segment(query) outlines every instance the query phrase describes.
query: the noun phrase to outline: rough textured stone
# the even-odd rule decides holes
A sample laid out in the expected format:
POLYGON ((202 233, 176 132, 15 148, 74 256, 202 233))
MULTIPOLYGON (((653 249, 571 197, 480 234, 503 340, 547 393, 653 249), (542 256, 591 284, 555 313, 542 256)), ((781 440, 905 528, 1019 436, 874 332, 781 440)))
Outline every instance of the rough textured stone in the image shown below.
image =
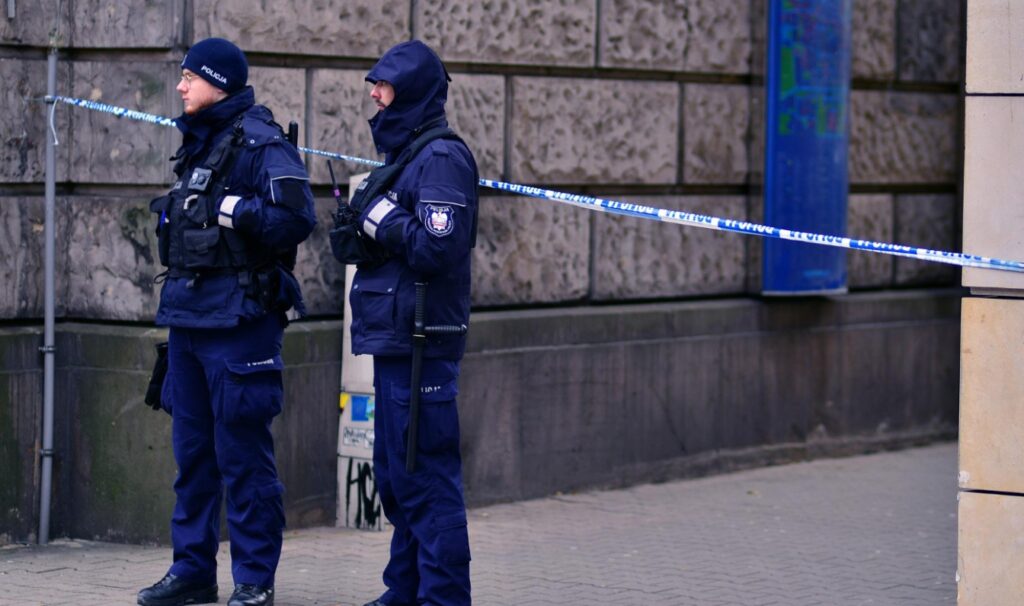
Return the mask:
POLYGON ((878 79, 890 80, 895 78, 896 46, 896 0, 854 0, 852 4, 851 49, 851 70, 853 78, 878 79))
MULTIPOLYGON (((180 144, 180 133, 177 129, 133 120, 120 119, 106 113, 76 108, 73 118, 73 137, 67 141, 72 153, 68 180, 85 183, 112 183, 167 184, 173 175, 168 159, 180 144)), ((181 101, 174 89, 180 72, 175 62, 137 62, 125 63, 75 62, 73 66, 74 83, 73 96, 172 118, 181 113, 181 101)))
POLYGON ((902 0, 899 4, 899 29, 901 33, 899 44, 899 75, 901 80, 951 82, 959 82, 961 78, 960 50, 963 37, 960 1, 946 0, 902 0))
POLYGON ((256 9, 250 0, 222 0, 215 2, 194 2, 193 28, 195 41, 211 36, 224 37, 233 41, 246 51, 292 53, 299 49, 305 54, 378 58, 388 48, 411 37, 410 2, 380 2, 376 0, 301 0, 285 3, 262 1, 256 9))
POLYGON ((959 100, 955 95, 874 91, 852 91, 850 101, 850 131, 849 176, 851 183, 954 183, 957 177, 957 129, 959 100))
MULTIPOLYGON (((317 69, 312 71, 308 145, 315 149, 374 160, 383 159, 375 150, 367 121, 378 111, 369 95, 369 88, 364 79, 366 71, 317 69)), ((499 76, 479 76, 456 74, 449 86, 449 98, 446 108, 452 127, 464 138, 476 157, 481 176, 500 178, 503 167, 505 99, 503 78, 499 76)), ((331 160, 338 182, 343 186, 350 176, 370 170, 371 166, 340 160, 331 160)), ((324 157, 311 155, 306 159, 314 184, 329 184, 329 175, 324 157)))
POLYGON ((753 76, 763 77, 766 69, 767 43, 768 32, 767 25, 768 4, 770 0, 751 0, 750 5, 751 18, 750 23, 752 24, 750 29, 751 43, 750 71, 753 76))
POLYGON ((751 50, 750 0, 674 0, 667 2, 652 0, 610 0, 601 3, 601 21, 599 59, 601 66, 704 72, 749 73, 751 50))
POLYGON ((675 83, 611 81, 539 78, 513 78, 511 140, 511 178, 519 181, 569 183, 597 182, 612 183, 670 183, 675 180, 678 150, 679 88, 675 83))
POLYGON ((161 2, 150 0, 121 0, 114 2, 107 0, 75 0, 74 5, 74 30, 72 36, 72 46, 77 47, 152 48, 173 47, 181 27, 184 0, 172 0, 161 2))
POLYGON ((0 281, 4 286, 0 291, 0 318, 30 317, 41 314, 43 306, 44 231, 44 201, 40 198, 0 197, 0 281))
POLYGON ((748 87, 694 84, 686 84, 683 93, 683 136, 684 154, 683 183, 726 183, 741 184, 747 181, 749 164, 748 160, 750 117, 750 92, 748 87))
POLYGON ((563 0, 551 1, 529 0, 514 2, 474 2, 467 0, 442 0, 429 2, 414 2, 416 37, 420 38, 436 50, 443 61, 476 62, 515 64, 591 66, 595 63, 595 30, 597 22, 595 2, 588 0, 563 0))
MULTIPOLYGON (((896 243, 936 250, 960 251, 957 224, 958 213, 956 196, 952 194, 931 195, 900 195, 896 197, 896 243)), ((896 285, 951 285, 959 279, 959 268, 951 265, 922 261, 900 257, 895 259, 896 268, 895 273, 896 285)))
MULTIPOLYGON (((67 265, 61 284, 63 315, 82 318, 150 322, 155 316, 159 299, 160 286, 153 284, 153 277, 165 269, 159 262, 152 216, 148 208, 148 195, 129 198, 107 198, 77 197, 68 199, 63 206, 61 217, 75 217, 66 227, 69 231, 63 241, 61 259, 67 265)), ((300 244, 295 271, 310 316, 341 314, 341 296, 344 286, 344 268, 331 257, 327 237, 334 200, 320 199, 317 205, 318 225, 308 240, 300 244)), ((40 274, 38 289, 42 288, 40 274)))
MULTIPOLYGON (((374 116, 377 110, 368 93, 370 89, 364 79, 366 71, 317 69, 312 71, 310 98, 311 113, 308 119, 309 147, 316 149, 374 160, 381 160, 375 149, 367 120, 374 116)), ((371 166, 337 160, 331 160, 339 186, 344 186, 350 176, 370 170, 371 166)), ((330 181, 325 158, 311 155, 306 160, 314 183, 329 185, 330 181)))
MULTIPOLYGON (((15 6, 15 16, 13 20, 7 18, 6 2, 3 6, 0 21, 0 43, 17 45, 48 46, 50 42, 50 35, 55 25, 59 26, 59 44, 67 44, 72 3, 68 2, 59 3, 53 2, 17 2, 15 6), (59 24, 56 20, 58 5, 61 9, 59 24)), ((8 81, 5 76, 4 81, 8 81)))
MULTIPOLYGON (((44 311, 45 281, 45 202, 44 198, 4 197, 0 199, 0 284, 5 285, 0 290, 0 318, 42 318, 44 311)), ((67 269, 66 262, 69 235, 69 218, 66 205, 62 199, 57 199, 55 211, 55 313, 59 316, 64 313, 67 269)))
POLYGON ((563 302, 579 300, 587 295, 589 284, 589 250, 591 213, 585 210, 545 200, 520 197, 481 197, 477 243, 473 253, 472 300, 476 306, 563 302))
POLYGON ((299 282, 306 307, 310 316, 321 316, 326 315, 341 316, 343 308, 343 298, 345 294, 345 267, 334 259, 331 253, 328 234, 333 225, 331 214, 336 207, 336 203, 333 197, 320 197, 316 201, 318 223, 310 237, 299 246, 294 274, 299 282))
MULTIPOLYGON (((0 97, 4 111, 0 112, 0 182, 12 183, 41 182, 45 180, 46 139, 48 132, 48 114, 50 107, 41 100, 47 93, 47 61, 34 60, 0 59, 0 78, 6 84, 0 97)), ((57 104, 54 114, 54 124, 60 144, 54 149, 58 181, 67 180, 69 128, 69 117, 75 110, 64 104, 57 104)), ((70 70, 66 62, 57 62, 57 91, 70 91, 70 70)))
POLYGON ((479 76, 456 74, 449 86, 449 99, 445 109, 451 126, 464 140, 474 154, 481 178, 502 179, 504 170, 505 130, 504 126, 506 102, 505 93, 505 79, 500 76, 479 76))
MULTIPOLYGON (((735 294, 743 291, 745 279, 745 236, 694 227, 611 215, 601 213, 594 218, 593 297, 598 300, 642 299, 705 294, 735 294)), ((746 220, 745 199, 739 196, 717 197, 710 196, 690 197, 634 197, 629 202, 723 218, 746 220)))
POLYGON ((267 106, 273 113, 276 121, 287 131, 288 123, 293 120, 299 124, 299 145, 304 146, 308 134, 306 130, 306 86, 305 69, 250 67, 248 82, 254 88, 256 103, 267 106))
POLYGON ((151 195, 115 198, 105 197, 76 197, 68 199, 65 212, 70 217, 68 239, 63 246, 66 251, 67 273, 63 275, 65 314, 75 318, 140 321, 152 321, 155 316, 159 295, 159 286, 153 283, 154 277, 164 269, 159 262, 153 216, 148 207, 149 200, 160 193, 154 190, 151 195))
MULTIPOLYGON (((890 194, 849 195, 847 214, 847 234, 850 238, 888 243, 892 243, 894 234, 894 199, 890 194)), ((863 251, 852 250, 847 252, 847 282, 849 289, 890 287, 893 277, 893 256, 863 251)))

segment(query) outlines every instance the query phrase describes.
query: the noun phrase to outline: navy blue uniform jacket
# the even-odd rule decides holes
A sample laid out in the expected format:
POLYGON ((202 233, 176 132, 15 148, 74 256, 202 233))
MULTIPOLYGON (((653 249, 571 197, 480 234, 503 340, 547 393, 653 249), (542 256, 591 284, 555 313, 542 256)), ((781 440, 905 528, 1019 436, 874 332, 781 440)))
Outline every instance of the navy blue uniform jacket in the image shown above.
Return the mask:
MULTIPOLYGON (((478 172, 474 158, 466 146, 457 140, 439 139, 428 144, 402 172, 388 193, 368 203, 358 220, 364 233, 383 245, 393 256, 379 267, 358 269, 350 292, 352 353, 386 356, 411 356, 416 281, 427 281, 425 316, 427 325, 468 325, 470 306, 470 264, 476 229, 478 172)), ((385 81, 395 87, 395 100, 369 121, 378 150, 386 154, 386 163, 392 162, 417 134, 430 127, 447 124, 444 111, 448 77, 439 59, 424 44, 412 42, 400 44, 383 56, 367 77, 368 82, 385 81)), ((429 336, 424 352, 425 357, 460 360, 465 349, 465 336, 429 336)))
MULTIPOLYGON (((282 257, 294 255, 295 247, 310 234, 316 223, 314 205, 307 172, 297 151, 284 137, 268 109, 254 103, 253 88, 247 87, 196 114, 177 118, 175 122, 184 135, 182 148, 179 152, 185 160, 184 169, 169 196, 171 205, 183 205, 191 172, 202 164, 222 137, 231 136, 240 116, 245 136, 225 189, 214 196, 219 198, 216 221, 220 229, 230 229, 242 235, 249 253, 272 251, 282 257)), ((252 289, 240 283, 239 273, 221 272, 190 282, 189 278, 169 276, 163 286, 156 321, 158 325, 195 328, 228 328, 272 311, 251 294, 252 289)), ((292 306, 304 313, 299 284, 286 268, 278 267, 277 312, 292 306)), ((164 212, 160 215, 158 229, 169 229, 168 221, 176 213, 164 212)))

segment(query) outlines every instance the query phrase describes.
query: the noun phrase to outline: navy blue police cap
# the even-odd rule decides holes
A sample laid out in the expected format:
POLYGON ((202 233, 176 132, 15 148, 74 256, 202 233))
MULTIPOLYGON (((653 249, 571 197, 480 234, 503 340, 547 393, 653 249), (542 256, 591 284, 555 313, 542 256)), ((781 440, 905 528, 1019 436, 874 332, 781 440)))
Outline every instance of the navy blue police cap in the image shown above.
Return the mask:
POLYGON ((229 93, 233 93, 245 87, 248 76, 248 65, 246 57, 242 50, 229 41, 221 38, 208 38, 198 42, 191 47, 181 63, 181 69, 188 69, 214 86, 229 93))

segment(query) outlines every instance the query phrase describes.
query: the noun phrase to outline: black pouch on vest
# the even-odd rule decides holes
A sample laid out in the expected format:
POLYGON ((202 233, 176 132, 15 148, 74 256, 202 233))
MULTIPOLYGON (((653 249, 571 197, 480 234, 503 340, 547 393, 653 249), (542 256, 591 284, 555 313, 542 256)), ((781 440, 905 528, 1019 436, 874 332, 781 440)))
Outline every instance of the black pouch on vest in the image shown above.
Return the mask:
POLYGON ((184 246, 183 257, 185 269, 199 269, 215 267, 220 235, 220 226, 214 226, 207 229, 186 229, 183 233, 183 242, 184 246))

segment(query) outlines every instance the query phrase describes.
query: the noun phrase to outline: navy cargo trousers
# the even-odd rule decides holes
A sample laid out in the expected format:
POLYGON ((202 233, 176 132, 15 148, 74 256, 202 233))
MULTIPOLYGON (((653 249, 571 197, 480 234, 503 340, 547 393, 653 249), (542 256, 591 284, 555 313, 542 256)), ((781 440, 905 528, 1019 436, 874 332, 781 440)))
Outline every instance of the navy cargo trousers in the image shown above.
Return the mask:
POLYGON ((273 417, 280 413, 283 400, 281 351, 284 319, 272 313, 232 328, 216 329, 171 327, 168 350, 168 370, 161 399, 172 416, 172 440, 178 475, 173 487, 177 497, 171 524, 173 563, 169 573, 195 580, 215 581, 221 503, 225 488, 233 577, 235 583, 272 587, 280 555, 285 522, 282 498, 284 488, 278 477, 270 428, 273 417))

